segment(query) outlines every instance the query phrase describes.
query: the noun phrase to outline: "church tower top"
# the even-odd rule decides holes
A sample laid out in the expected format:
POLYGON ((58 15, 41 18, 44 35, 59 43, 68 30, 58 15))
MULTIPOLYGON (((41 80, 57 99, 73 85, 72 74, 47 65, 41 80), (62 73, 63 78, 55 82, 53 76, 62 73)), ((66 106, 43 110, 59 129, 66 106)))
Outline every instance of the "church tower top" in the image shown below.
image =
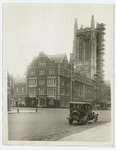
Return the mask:
POLYGON ((74 30, 76 31, 78 29, 77 18, 75 18, 74 30))
POLYGON ((91 17, 91 28, 94 28, 95 27, 94 16, 93 14, 91 17))

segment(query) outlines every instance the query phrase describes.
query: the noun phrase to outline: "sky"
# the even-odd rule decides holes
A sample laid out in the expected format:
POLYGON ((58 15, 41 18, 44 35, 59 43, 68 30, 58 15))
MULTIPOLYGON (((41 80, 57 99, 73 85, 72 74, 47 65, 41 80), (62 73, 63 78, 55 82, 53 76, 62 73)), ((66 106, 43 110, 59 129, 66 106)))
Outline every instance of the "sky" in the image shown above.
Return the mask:
POLYGON ((95 24, 97 22, 106 24, 105 47, 105 54, 104 58, 105 60, 104 65, 105 73, 105 79, 110 81, 111 77, 111 73, 113 73, 113 44, 114 46, 113 37, 114 30, 113 13, 113 5, 95 5, 64 4, 3 4, 3 63, 9 71, 11 73, 22 76, 26 70, 26 66, 31 62, 34 56, 38 56, 40 51, 44 51, 45 53, 50 54, 66 53, 69 59, 69 54, 72 52, 74 35, 74 22, 76 17, 77 19, 79 29, 82 24, 85 27, 90 27, 91 23, 91 15, 94 15, 95 24))

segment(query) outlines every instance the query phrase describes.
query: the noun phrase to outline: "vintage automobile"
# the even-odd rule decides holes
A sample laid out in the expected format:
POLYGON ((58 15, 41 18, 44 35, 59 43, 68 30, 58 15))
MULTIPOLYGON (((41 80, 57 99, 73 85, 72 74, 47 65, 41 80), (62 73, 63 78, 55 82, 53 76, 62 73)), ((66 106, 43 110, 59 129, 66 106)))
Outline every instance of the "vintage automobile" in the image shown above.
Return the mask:
POLYGON ((95 114, 95 112, 92 112, 92 104, 88 102, 70 102, 70 113, 67 119, 69 120, 69 124, 70 124, 74 123, 72 122, 75 121, 86 124, 91 120, 94 120, 95 123, 98 119, 98 114, 95 114))

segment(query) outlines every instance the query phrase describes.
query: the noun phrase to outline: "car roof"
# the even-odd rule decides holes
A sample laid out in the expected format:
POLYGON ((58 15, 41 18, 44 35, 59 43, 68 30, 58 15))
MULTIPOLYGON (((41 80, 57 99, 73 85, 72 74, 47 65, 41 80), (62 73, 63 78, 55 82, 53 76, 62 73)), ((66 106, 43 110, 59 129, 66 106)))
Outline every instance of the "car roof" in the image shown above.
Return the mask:
POLYGON ((91 103, 87 102, 70 102, 70 104, 86 104, 93 105, 91 103))

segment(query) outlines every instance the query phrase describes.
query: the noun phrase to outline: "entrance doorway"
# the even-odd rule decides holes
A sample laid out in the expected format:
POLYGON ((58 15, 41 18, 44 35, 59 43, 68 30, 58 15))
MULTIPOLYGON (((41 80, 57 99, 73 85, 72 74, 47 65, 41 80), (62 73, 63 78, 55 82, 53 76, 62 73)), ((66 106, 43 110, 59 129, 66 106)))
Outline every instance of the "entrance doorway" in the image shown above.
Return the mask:
POLYGON ((45 99, 41 98, 40 101, 40 106, 45 106, 45 99))
POLYGON ((16 100, 16 106, 18 106, 18 102, 16 100))

